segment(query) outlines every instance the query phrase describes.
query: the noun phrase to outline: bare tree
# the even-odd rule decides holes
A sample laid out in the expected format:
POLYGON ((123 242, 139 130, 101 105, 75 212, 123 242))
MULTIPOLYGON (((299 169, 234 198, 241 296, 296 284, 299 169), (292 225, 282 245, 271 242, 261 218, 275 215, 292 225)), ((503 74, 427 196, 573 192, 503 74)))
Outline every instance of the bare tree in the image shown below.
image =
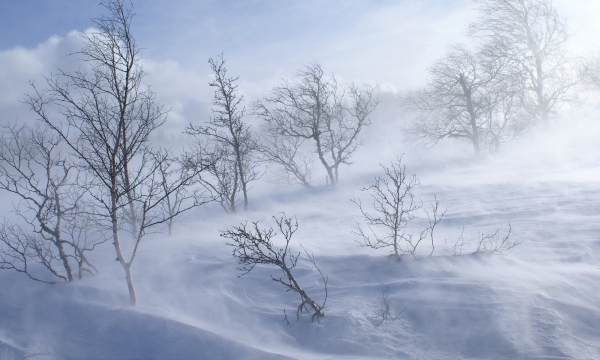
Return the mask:
POLYGON ((375 86, 353 84, 349 85, 339 84, 334 77, 326 77, 320 65, 315 63, 297 72, 295 82, 283 81, 271 91, 271 95, 260 101, 254 103, 254 113, 264 120, 267 140, 265 154, 266 159, 280 166, 301 184, 310 185, 310 171, 308 157, 301 145, 309 141, 308 148, 315 153, 327 172, 328 180, 332 186, 338 182, 339 164, 351 164, 350 158, 360 145, 359 135, 363 128, 371 123, 370 115, 375 109, 378 103, 374 96, 375 86))
POLYGON ((314 160, 302 149, 306 139, 299 137, 290 137, 282 136, 275 127, 264 127, 264 135, 261 140, 260 151, 266 161, 277 165, 277 167, 270 177, 271 181, 289 184, 295 184, 302 185, 308 188, 312 187, 311 183, 314 168, 313 166, 314 160))
MULTIPOLYGON (((474 54, 463 46, 454 46, 445 57, 432 66, 429 71, 432 77, 431 81, 426 88, 412 94, 407 99, 408 106, 413 110, 421 111, 422 114, 414 125, 411 132, 427 142, 435 143, 444 138, 456 138, 468 140, 473 146, 475 153, 480 152, 485 120, 482 114, 486 105, 482 90, 491 80, 484 71, 479 71, 480 63, 474 54)), ((491 73, 491 78, 496 74, 491 73)))
MULTIPOLYGON (((521 84, 515 76, 510 71, 508 67, 503 66, 499 74, 494 81, 490 82, 485 90, 485 100, 487 103, 484 109, 484 113, 485 145, 490 149, 494 151, 498 151, 501 143, 509 142, 519 137, 524 134, 530 129, 532 124, 530 115, 527 112, 521 105, 521 100, 523 96, 523 92, 521 84)), ((488 59, 488 61, 494 61, 494 59, 488 59)))
POLYGON ((600 54, 595 54, 592 58, 588 60, 584 67, 583 73, 585 77, 584 78, 584 83, 587 87, 591 87, 592 89, 596 91, 600 90, 600 54))
POLYGON ((399 260, 402 252, 410 253, 416 259, 416 250, 422 241, 429 237, 432 245, 431 256, 434 248, 433 233, 436 226, 443 218, 444 212, 439 209, 439 203, 436 199, 432 207, 431 213, 427 212, 428 225, 416 236, 408 231, 409 223, 414 220, 415 213, 422 208, 422 203, 415 199, 413 191, 415 187, 420 186, 420 182, 414 174, 408 175, 400 157, 388 167, 381 165, 386 176, 376 176, 374 184, 361 189, 370 192, 371 204, 374 211, 367 211, 359 198, 350 200, 357 205, 369 229, 368 233, 358 222, 355 234, 359 235, 362 245, 375 249, 391 247, 394 254, 399 260), (383 228, 383 234, 379 234, 373 227, 383 228))
POLYGON ((199 188, 192 188, 193 184, 197 180, 189 175, 210 167, 205 159, 204 163, 195 161, 192 169, 189 165, 185 160, 181 161, 168 150, 164 150, 154 154, 154 161, 158 166, 160 181, 165 198, 160 205, 164 214, 167 219, 168 234, 171 235, 178 214, 187 209, 190 205, 197 206, 207 203, 213 200, 212 196, 208 195, 199 188))
POLYGON ((425 143, 434 144, 445 138, 463 139, 471 143, 476 154, 485 149, 498 150, 500 143, 512 140, 524 133, 530 124, 529 118, 520 105, 523 92, 518 76, 511 72, 506 59, 488 56, 487 52, 474 52, 461 45, 453 45, 445 56, 430 68, 431 81, 425 88, 412 93, 404 99, 408 108, 418 113, 416 120, 409 128, 410 132, 425 143))
POLYGON ((499 74, 500 70, 494 62, 489 63, 485 62, 475 53, 469 50, 464 45, 453 45, 448 52, 445 57, 436 62, 429 70, 431 77, 429 84, 423 89, 410 93, 404 100, 407 107, 418 114, 416 120, 409 128, 410 133, 425 143, 433 145, 445 138, 463 139, 471 143, 477 155, 486 144, 486 134, 490 118, 486 116, 493 110, 489 108, 491 104, 488 94, 488 88, 499 74))
POLYGON ((208 84, 215 89, 213 104, 217 109, 213 109, 213 116, 207 124, 198 126, 192 124, 188 125, 186 132, 196 138, 196 142, 210 148, 214 165, 210 170, 216 179, 216 184, 210 186, 216 193, 226 211, 236 213, 237 194, 242 193, 244 201, 244 210, 248 209, 249 200, 248 199, 249 183, 260 178, 261 173, 257 170, 259 163, 256 158, 257 146, 255 136, 249 125, 243 122, 245 110, 242 106, 243 96, 237 96, 238 86, 235 82, 240 78, 227 76, 226 62, 222 54, 215 59, 209 59, 209 63, 216 78, 208 84))
POLYGON ((553 113, 565 103, 574 99, 570 91, 582 78, 583 74, 577 71, 577 62, 566 50, 565 46, 569 38, 566 22, 560 18, 551 0, 473 0, 478 5, 479 19, 470 25, 470 34, 477 38, 486 39, 483 49, 490 56, 507 59, 514 75, 522 80, 523 95, 520 105, 526 109, 535 121, 545 126, 553 113))
POLYGON ((221 232, 221 236, 233 241, 227 244, 233 247, 233 256, 237 258, 242 272, 240 277, 250 272, 258 264, 274 265, 282 271, 283 277, 275 277, 271 276, 272 280, 282 284, 287 290, 300 294, 301 302, 297 309, 297 317, 305 310, 313 312, 312 319, 326 316, 323 311, 327 298, 327 278, 316 264, 314 256, 304 249, 307 259, 319 273, 324 284, 325 297, 322 304, 316 303, 299 284, 292 272, 300 257, 300 253, 291 253, 290 244, 293 234, 298 230, 298 224, 296 218, 287 218, 284 213, 280 219, 274 217, 278 229, 286 241, 283 248, 276 248, 272 239, 277 234, 273 228, 265 229, 260 229, 257 222, 253 222, 252 227, 248 229, 247 222, 230 230, 221 232))
POLYGON ((79 181, 79 171, 73 164, 63 157, 60 151, 61 138, 47 129, 10 126, 4 126, 0 143, 0 189, 17 196, 21 200, 15 209, 16 214, 25 222, 22 226, 5 221, 0 232, 0 268, 9 268, 26 274, 31 278, 42 282, 73 281, 82 277, 86 273, 96 273, 96 269, 89 261, 86 254, 105 240, 102 236, 93 235, 89 229, 91 224, 85 213, 85 204, 83 200, 86 190, 79 181))
POLYGON ((136 304, 137 298, 132 275, 132 267, 142 240, 149 231, 197 204, 193 201, 170 214, 165 214, 160 207, 168 196, 184 185, 201 170, 197 168, 165 189, 159 170, 164 157, 156 157, 149 145, 150 135, 166 121, 166 111, 155 103, 155 94, 143 83, 144 73, 140 63, 140 52, 131 30, 131 22, 134 15, 132 7, 121 0, 108 0, 101 3, 108 11, 109 15, 94 20, 97 30, 83 34, 85 45, 77 54, 88 67, 71 73, 62 71, 46 80, 47 89, 41 92, 34 85, 35 94, 28 98, 29 104, 43 122, 58 133, 93 180, 89 193, 96 200, 94 213, 97 223, 109 231, 118 261, 124 270, 132 305, 136 304), (54 110, 63 117, 57 119, 54 110))

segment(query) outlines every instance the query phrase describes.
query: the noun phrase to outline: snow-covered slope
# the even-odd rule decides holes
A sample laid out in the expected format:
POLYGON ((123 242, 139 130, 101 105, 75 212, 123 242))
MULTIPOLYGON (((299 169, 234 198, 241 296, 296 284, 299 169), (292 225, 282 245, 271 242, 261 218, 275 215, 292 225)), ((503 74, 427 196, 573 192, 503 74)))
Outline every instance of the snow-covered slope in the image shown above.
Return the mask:
MULTIPOLYGON (((146 240, 133 270, 139 293, 139 307, 129 307, 123 276, 108 245, 95 254, 101 274, 73 284, 44 285, 8 271, 0 272, 0 359, 371 359, 376 358, 449 359, 473 358, 480 359, 600 359, 600 162, 590 155, 575 163, 552 155, 530 158, 514 153, 475 162, 454 159, 416 162, 417 156, 406 156, 408 171, 416 170, 423 184, 418 193, 425 203, 436 195, 448 212, 437 230, 434 257, 429 257, 430 245, 423 243, 417 260, 406 255, 398 262, 386 251, 359 247, 352 231, 361 214, 348 199, 366 195, 358 190, 372 181, 376 167, 354 174, 336 190, 321 189, 311 193, 300 189, 287 189, 274 193, 263 187, 256 188, 252 211, 230 217, 214 206, 188 214, 171 238, 157 233, 146 240), (313 252, 320 268, 329 278, 326 316, 317 323, 309 315, 295 316, 299 298, 269 278, 279 270, 262 265, 240 279, 235 259, 218 232, 245 221, 258 221, 262 228, 274 225, 270 216, 279 216, 281 212, 298 217, 299 227, 292 244, 297 250, 301 244, 313 252), (510 222, 512 229, 511 239, 524 242, 508 253, 467 255, 474 243, 465 246, 462 256, 455 256, 452 247, 464 229, 464 239, 476 238, 480 232, 506 231, 510 222), (372 317, 381 307, 383 283, 393 315, 403 312, 395 321, 381 321, 372 317), (284 308, 290 325, 284 321, 284 308)), ((318 272, 304 261, 295 270, 301 285, 319 302, 325 296, 318 272)))

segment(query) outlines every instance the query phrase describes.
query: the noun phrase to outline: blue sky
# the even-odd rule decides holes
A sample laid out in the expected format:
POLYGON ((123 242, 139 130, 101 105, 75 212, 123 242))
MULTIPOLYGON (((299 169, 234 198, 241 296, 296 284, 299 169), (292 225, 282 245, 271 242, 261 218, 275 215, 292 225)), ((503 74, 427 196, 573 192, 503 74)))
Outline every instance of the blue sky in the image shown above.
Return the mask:
MULTIPOLYGON (((353 76, 359 75, 352 62, 363 68, 382 66, 367 59, 380 50, 384 62, 401 63, 403 58, 393 58, 403 50, 417 61, 420 54, 444 47, 437 45, 462 32, 464 25, 459 22, 467 14, 464 10, 467 0, 432 0, 423 2, 390 0, 355 0, 333 1, 313 0, 291 1, 243 0, 199 0, 146 1, 134 0, 137 15, 134 24, 135 35, 146 57, 158 61, 175 61, 186 68, 206 67, 206 59, 221 52, 243 65, 240 70, 257 70, 248 76, 265 76, 261 70, 287 71, 287 64, 295 63, 296 69, 303 63, 317 61, 343 64, 353 76), (445 28, 444 36, 427 37, 436 24, 445 28), (457 23, 449 29, 443 22, 457 23), (410 39, 418 40, 411 48, 410 39), (419 37, 425 37, 427 41, 419 41, 419 37)), ((18 46, 33 48, 54 35, 64 37, 72 30, 82 31, 92 25, 91 19, 103 11, 96 0, 29 0, 21 1, 1 0, 0 5, 0 50, 18 46)))
MULTIPOLYGON (((443 53, 447 44, 455 39, 461 40, 467 23, 472 19, 469 0, 339 0, 335 1, 319 0, 226 0, 179 0, 163 1, 133 0, 137 15, 134 24, 135 35, 147 58, 157 61, 174 61, 188 69, 206 68, 206 59, 222 52, 234 62, 241 64, 239 69, 250 72, 247 76, 265 76, 265 71, 289 71, 288 66, 294 63, 296 68, 302 63, 318 61, 335 66, 346 76, 369 77, 374 81, 396 77, 391 72, 404 73, 403 68, 408 68, 407 74, 412 74, 416 63, 421 70, 420 63, 432 61, 443 53), (376 75, 372 68, 387 71, 388 75, 376 75), (365 75, 356 74, 361 68, 365 75)), ((64 37, 72 30, 82 31, 92 25, 91 19, 102 12, 97 0, 0 0, 0 51, 18 46, 33 48, 54 36, 64 37)), ((554 0, 558 8, 569 20, 570 28, 576 32, 596 30, 600 8, 595 0, 554 0)))
POLYGON ((66 35, 69 31, 77 29, 81 30, 90 27, 92 23, 90 19, 98 14, 98 0, 79 0, 75 1, 65 0, 0 0, 0 49, 7 49, 15 46, 32 47, 47 40, 51 35, 66 35))
MULTIPOLYGON (((179 134, 182 127, 192 119, 208 117, 212 96, 211 90, 207 85, 211 75, 206 60, 223 52, 228 61, 229 74, 240 76, 240 90, 250 102, 264 95, 282 78, 289 78, 305 64, 320 62, 327 73, 332 73, 347 81, 364 81, 378 84, 383 91, 401 91, 419 86, 427 80, 427 68, 444 53, 449 43, 465 40, 466 25, 475 17, 470 0, 169 0, 133 0, 136 13, 133 28, 138 45, 142 48, 147 79, 164 105, 173 109, 169 117, 179 134)), ((77 58, 66 56, 78 50, 82 43, 78 33, 93 25, 92 19, 103 12, 98 0, 0 0, 0 122, 32 117, 21 100, 31 89, 28 83, 59 68, 68 70, 78 67, 77 58)), ((597 40, 600 36, 600 0, 553 0, 560 14, 568 19, 574 48, 585 55, 598 50, 597 40)))

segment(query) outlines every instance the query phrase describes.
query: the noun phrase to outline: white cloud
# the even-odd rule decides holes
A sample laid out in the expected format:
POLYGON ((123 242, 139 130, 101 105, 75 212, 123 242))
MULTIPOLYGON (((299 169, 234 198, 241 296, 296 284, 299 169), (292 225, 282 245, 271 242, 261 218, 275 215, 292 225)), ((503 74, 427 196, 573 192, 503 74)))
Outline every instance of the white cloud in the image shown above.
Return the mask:
POLYGON ((345 78, 386 83, 394 87, 402 88, 420 81, 423 70, 443 52, 446 43, 464 35, 464 30, 470 14, 467 0, 413 2, 415 1, 365 1, 351 0, 334 2, 313 0, 298 2, 236 1, 229 2, 207 1, 191 3, 185 0, 175 0, 175 4, 169 4, 169 11, 156 4, 140 9, 138 19, 142 42, 148 56, 158 60, 175 59, 187 68, 203 71, 208 58, 223 52, 239 70, 238 75, 253 82, 268 78, 288 77, 304 64, 320 61, 327 72, 333 72, 345 78))
MULTIPOLYGON (((208 120, 213 94, 208 84, 211 76, 207 60, 223 52, 228 61, 227 66, 231 75, 240 77, 239 89, 249 103, 267 94, 280 78, 289 78, 305 64, 319 60, 327 73, 333 73, 348 81, 358 80, 378 83, 381 90, 393 92, 414 88, 426 81, 426 69, 442 55, 450 42, 465 39, 466 27, 474 15, 469 0, 390 1, 362 1, 326 2, 314 0, 303 2, 234 1, 230 2, 174 0, 174 5, 137 3, 134 31, 145 56, 143 63, 148 76, 146 80, 157 94, 157 100, 172 110, 162 135, 176 142, 187 123, 208 120)), ((72 70, 82 65, 76 56, 67 56, 78 50, 82 43, 79 32, 74 31, 63 37, 54 36, 33 48, 16 47, 0 52, 0 118, 4 122, 33 116, 20 101, 31 91, 28 82, 34 79, 41 86, 41 76, 50 74, 58 68, 72 70)), ((573 49, 586 50, 600 36, 600 26, 593 15, 600 12, 600 3, 594 0, 569 1, 555 0, 559 13, 567 18, 573 35, 573 49)))
POLYGON ((69 70, 82 65, 77 61, 76 55, 68 56, 80 49, 81 43, 80 32, 72 31, 65 37, 52 36, 46 41, 31 49, 17 47, 0 52, 0 119, 2 123, 18 121, 22 121, 32 116, 26 105, 22 103, 26 95, 33 93, 29 83, 33 81, 39 86, 43 86, 43 76, 48 76, 58 68, 69 70))

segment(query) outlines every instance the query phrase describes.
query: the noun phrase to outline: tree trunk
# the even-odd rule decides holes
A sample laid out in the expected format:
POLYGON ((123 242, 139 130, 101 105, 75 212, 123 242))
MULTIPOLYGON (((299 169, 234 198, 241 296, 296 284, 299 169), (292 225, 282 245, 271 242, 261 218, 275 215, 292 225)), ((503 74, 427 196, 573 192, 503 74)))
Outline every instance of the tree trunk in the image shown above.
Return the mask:
POLYGON ((137 299, 133 282, 131 270, 131 263, 126 261, 123 255, 122 250, 120 246, 119 227, 118 220, 117 203, 117 199, 114 193, 111 196, 111 216, 113 239, 113 243, 117 257, 117 261, 121 264, 125 272, 127 282, 131 305, 135 306, 137 302, 137 299))
POLYGON ((69 282, 73 281, 74 279, 73 272, 63 247, 63 242, 59 239, 57 239, 57 247, 59 251, 59 256, 67 273, 67 277, 69 282))
POLYGON ((132 277, 131 266, 131 262, 124 267, 126 275, 126 280, 127 282, 130 299, 131 305, 134 306, 137 304, 137 296, 132 277))
POLYGON ((336 185, 337 181, 337 180, 334 175, 333 169, 329 165, 324 156, 322 147, 321 142, 320 136, 315 130, 315 134, 313 136, 316 142, 317 152, 319 159, 323 165, 326 169, 329 177, 330 183, 331 187, 332 186, 336 185))
POLYGON ((236 158, 236 160, 240 178, 244 200, 244 211, 248 211, 248 202, 247 187, 244 170, 243 168, 242 157, 240 153, 240 147, 239 143, 236 138, 234 146, 235 146, 236 158))
POLYGON ((472 90, 468 86, 466 82, 465 78, 462 73, 459 80, 466 100, 467 109, 469 114, 469 118, 471 127, 471 140, 473 144, 475 154, 480 154, 479 134, 479 130, 477 126, 477 115, 474 106, 472 96, 472 90))
POLYGON ((285 263, 282 263, 281 267, 284 271, 290 282, 293 286, 294 290, 300 294, 302 302, 298 309, 301 311, 302 307, 308 304, 314 311, 314 315, 321 317, 325 316, 321 308, 315 301, 311 299, 308 295, 300 286, 285 263))

